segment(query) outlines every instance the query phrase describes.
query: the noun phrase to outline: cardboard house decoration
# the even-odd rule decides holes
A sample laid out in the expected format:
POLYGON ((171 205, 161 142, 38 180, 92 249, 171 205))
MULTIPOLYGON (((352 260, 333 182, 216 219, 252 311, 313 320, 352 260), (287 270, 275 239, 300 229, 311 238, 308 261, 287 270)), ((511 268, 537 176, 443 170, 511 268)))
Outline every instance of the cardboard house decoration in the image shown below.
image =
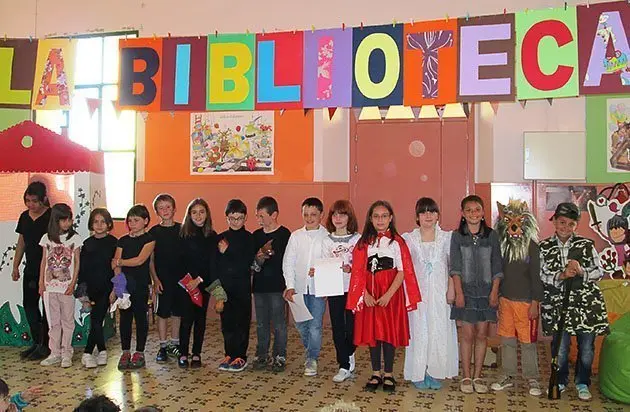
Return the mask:
MULTIPOLYGON (((31 181, 41 181, 46 184, 51 205, 61 202, 66 203, 73 208, 75 228, 84 239, 88 237, 87 221, 92 208, 106 205, 103 152, 92 151, 68 139, 31 121, 25 121, 0 132, 0 346, 18 346, 30 344, 30 331, 22 305, 22 291, 23 271, 21 271, 22 278, 17 282, 12 281, 11 277, 13 258, 18 236, 15 231, 18 219, 25 207, 23 201, 23 192, 31 181)), ((84 344, 87 338, 88 315, 80 314, 78 304, 75 313, 75 329, 74 344, 84 344)))

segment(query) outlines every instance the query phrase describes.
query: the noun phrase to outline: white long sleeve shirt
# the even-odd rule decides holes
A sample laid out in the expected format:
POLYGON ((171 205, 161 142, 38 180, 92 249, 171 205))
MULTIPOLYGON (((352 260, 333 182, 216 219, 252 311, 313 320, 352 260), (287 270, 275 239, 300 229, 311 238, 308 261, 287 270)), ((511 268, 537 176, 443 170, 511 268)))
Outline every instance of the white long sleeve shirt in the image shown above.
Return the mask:
POLYGON ((322 257, 322 240, 328 236, 328 232, 321 224, 318 229, 308 230, 304 227, 297 230, 292 233, 285 251, 283 262, 283 273, 287 289, 293 289, 300 294, 308 294, 315 295, 315 288, 313 278, 308 276, 308 272, 312 266, 314 260, 322 257))

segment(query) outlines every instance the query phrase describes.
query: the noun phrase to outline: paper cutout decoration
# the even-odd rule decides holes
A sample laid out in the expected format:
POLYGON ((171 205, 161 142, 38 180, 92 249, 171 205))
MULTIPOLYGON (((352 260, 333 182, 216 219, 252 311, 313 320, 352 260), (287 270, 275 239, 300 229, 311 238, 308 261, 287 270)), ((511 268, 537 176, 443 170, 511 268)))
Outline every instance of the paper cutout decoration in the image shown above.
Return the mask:
POLYGON ((409 24, 404 24, 404 106, 418 106, 426 104, 444 104, 456 102, 457 66, 457 19, 452 19, 409 24))
POLYGON ((254 34, 217 34, 208 36, 208 64, 207 109, 216 111, 223 110, 253 110, 255 106, 254 98, 255 94, 255 48, 256 40, 254 34))
POLYGON ((304 31, 304 42, 305 46, 304 55, 304 77, 303 81, 304 93, 304 106, 311 108, 338 107, 352 107, 352 29, 329 29, 331 30, 304 31))
POLYGON ((161 111, 203 111, 206 107, 206 79, 207 57, 207 37, 191 37, 163 38, 162 55, 161 111))
POLYGON ((630 68, 629 64, 630 52, 628 37, 630 33, 630 11, 627 2, 594 4, 590 7, 580 6, 577 9, 579 35, 578 39, 579 59, 579 78, 580 94, 601 94, 628 93, 630 89, 630 68))
POLYGON ((572 97, 578 95, 577 40, 577 19, 575 7, 534 10, 516 13, 515 23, 517 40, 516 50, 518 63, 516 68, 517 88, 517 96, 518 100, 529 99, 539 99, 553 97, 572 97))
POLYGON ((513 101, 515 96, 515 52, 516 42, 514 13, 492 16, 483 16, 472 19, 459 18, 459 48, 457 100, 473 102, 492 101, 513 101))
POLYGON ((85 99, 88 109, 88 113, 91 118, 95 113, 101 106, 101 99, 95 98, 87 98, 85 99))
POLYGON ((120 51, 119 98, 118 103, 119 107, 127 110, 146 111, 159 111, 161 106, 161 94, 162 72, 161 67, 162 57, 163 39, 144 38, 121 39, 119 43, 120 51))
POLYGON ((195 279, 194 280, 188 272, 183 278, 178 281, 178 284, 187 291, 192 301, 196 306, 201 307, 203 306, 203 298, 202 294, 200 290, 197 286, 191 289, 188 288, 188 285, 192 283, 195 279))
POLYGON ((353 28, 353 72, 352 107, 380 106, 403 105, 403 100, 403 24, 363 27, 353 28))
POLYGON ((298 109, 303 107, 302 100, 303 54, 304 47, 303 38, 303 32, 287 32, 256 35, 257 48, 256 53, 257 62, 256 73, 256 110, 298 109))
POLYGON ((30 109, 37 55, 38 44, 37 40, 30 41, 26 39, 0 40, 0 108, 30 109))
POLYGON ((76 41, 65 39, 48 39, 39 41, 33 86, 32 101, 32 110, 49 110, 70 109, 71 103, 70 99, 74 90, 74 72, 76 56, 76 41))

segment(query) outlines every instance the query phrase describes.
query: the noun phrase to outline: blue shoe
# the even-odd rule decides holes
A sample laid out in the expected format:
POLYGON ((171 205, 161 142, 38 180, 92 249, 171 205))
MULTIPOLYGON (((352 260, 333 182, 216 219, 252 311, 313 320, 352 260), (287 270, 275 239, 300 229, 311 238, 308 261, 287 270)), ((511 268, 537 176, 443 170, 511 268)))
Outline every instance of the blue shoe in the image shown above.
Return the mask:
POLYGON ((412 383, 416 389, 420 390, 424 390, 429 389, 429 386, 427 386, 426 381, 415 381, 417 382, 412 382, 412 383))
POLYGON ((440 390, 442 386, 441 383, 429 375, 427 373, 425 376, 425 385, 429 388, 433 390, 440 390))

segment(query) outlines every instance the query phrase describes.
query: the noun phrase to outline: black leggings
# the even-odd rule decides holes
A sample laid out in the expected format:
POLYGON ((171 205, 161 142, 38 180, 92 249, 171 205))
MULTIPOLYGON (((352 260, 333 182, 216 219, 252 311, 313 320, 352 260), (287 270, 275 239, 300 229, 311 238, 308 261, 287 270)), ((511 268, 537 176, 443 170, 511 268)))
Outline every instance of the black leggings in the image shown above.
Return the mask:
POLYGON ((94 298, 94 304, 90 313, 90 331, 84 353, 88 354, 92 354, 94 347, 97 347, 99 352, 106 350, 103 329, 103 322, 106 315, 109 304, 109 293, 94 298))
POLYGON ((384 363, 384 373, 393 373, 393 367, 395 351, 395 347, 391 344, 386 342, 378 341, 377 342, 375 347, 370 347, 370 354, 372 366, 373 371, 381 371, 381 346, 383 351, 384 363))
POLYGON ((130 296, 131 304, 130 308, 124 310, 120 310, 120 332, 122 351, 129 351, 131 346, 132 325, 134 318, 136 323, 136 352, 144 352, 148 333, 148 290, 139 293, 137 292, 130 296))
POLYGON ((189 356, 190 334, 194 325, 192 356, 200 356, 203 344, 206 327, 207 310, 209 305, 210 295, 206 292, 202 292, 203 300, 203 305, 200 307, 192 303, 190 299, 183 305, 187 306, 181 319, 180 328, 180 348, 181 356, 189 356))
POLYGON ((48 349, 48 342, 49 338, 48 325, 45 309, 40 310, 39 279, 37 275, 27 274, 26 269, 23 280, 23 306, 30 329, 33 344, 40 344, 48 349))

